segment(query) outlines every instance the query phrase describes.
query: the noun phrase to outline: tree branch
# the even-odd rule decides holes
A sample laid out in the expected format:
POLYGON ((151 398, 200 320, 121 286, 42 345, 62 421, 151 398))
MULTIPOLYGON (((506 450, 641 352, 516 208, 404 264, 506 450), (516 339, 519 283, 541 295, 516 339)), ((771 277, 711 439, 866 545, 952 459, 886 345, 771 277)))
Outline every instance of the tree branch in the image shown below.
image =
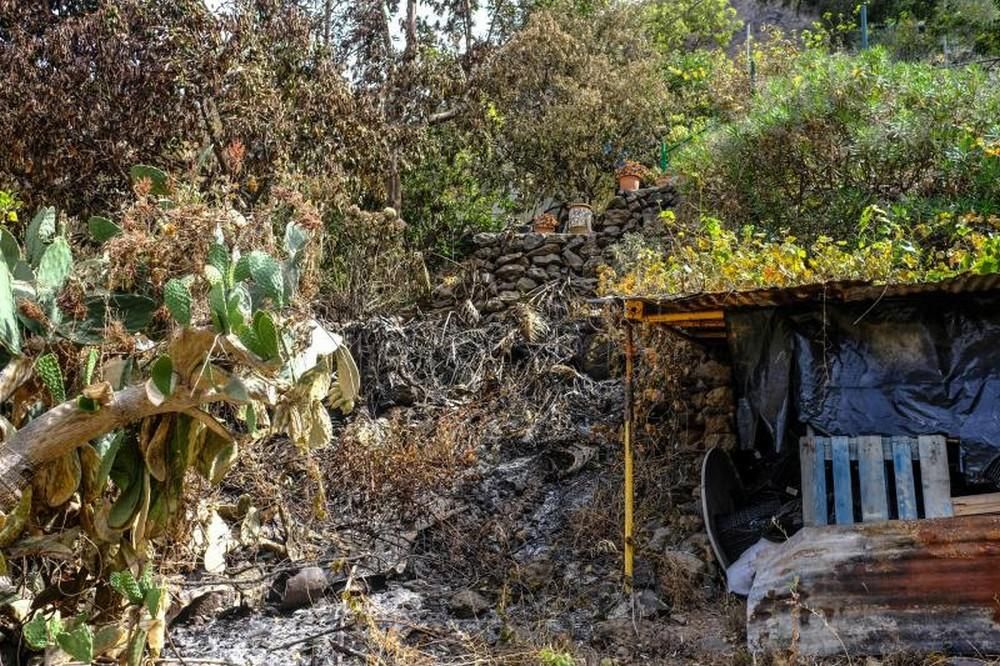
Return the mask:
POLYGON ((461 106, 457 106, 450 109, 438 113, 432 114, 427 118, 427 125, 437 125, 451 120, 460 115, 462 108, 461 106))
POLYGON ((150 401, 144 384, 130 386, 115 393, 108 403, 95 412, 81 410, 75 399, 62 403, 25 425, 0 450, 0 500, 8 507, 21 488, 27 483, 29 475, 39 466, 57 458, 96 438, 132 423, 153 415, 178 412, 189 412, 207 403, 233 400, 221 392, 192 392, 190 387, 179 385, 171 395, 158 406, 150 401))

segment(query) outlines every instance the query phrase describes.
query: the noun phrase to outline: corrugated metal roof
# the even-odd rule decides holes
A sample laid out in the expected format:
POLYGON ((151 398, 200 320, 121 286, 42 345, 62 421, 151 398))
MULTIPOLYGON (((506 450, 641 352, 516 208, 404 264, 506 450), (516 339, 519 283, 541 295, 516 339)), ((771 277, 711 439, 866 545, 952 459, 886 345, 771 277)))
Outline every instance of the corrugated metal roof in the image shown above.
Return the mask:
POLYGON ((788 287, 777 287, 740 291, 702 293, 661 297, 624 297, 619 300, 645 303, 647 312, 672 313, 743 309, 799 305, 821 302, 873 302, 881 299, 941 294, 976 293, 1000 291, 1000 274, 963 274, 955 277, 935 282, 908 284, 880 284, 862 281, 839 281, 788 287))

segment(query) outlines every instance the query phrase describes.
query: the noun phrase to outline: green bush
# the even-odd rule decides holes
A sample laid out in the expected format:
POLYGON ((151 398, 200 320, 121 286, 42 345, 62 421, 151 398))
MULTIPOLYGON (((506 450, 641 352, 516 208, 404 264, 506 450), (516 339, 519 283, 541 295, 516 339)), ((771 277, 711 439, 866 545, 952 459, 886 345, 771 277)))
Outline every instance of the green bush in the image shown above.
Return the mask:
POLYGON ((771 80, 754 100, 746 117, 707 133, 682 150, 674 164, 688 179, 689 193, 703 214, 714 214, 734 226, 753 224, 772 232, 788 232, 811 239, 820 234, 847 237, 864 209, 874 204, 892 210, 895 217, 917 224, 942 211, 992 214, 1000 202, 1000 114, 1000 92, 980 68, 939 68, 923 64, 892 62, 880 48, 854 56, 807 51, 791 74, 771 80))

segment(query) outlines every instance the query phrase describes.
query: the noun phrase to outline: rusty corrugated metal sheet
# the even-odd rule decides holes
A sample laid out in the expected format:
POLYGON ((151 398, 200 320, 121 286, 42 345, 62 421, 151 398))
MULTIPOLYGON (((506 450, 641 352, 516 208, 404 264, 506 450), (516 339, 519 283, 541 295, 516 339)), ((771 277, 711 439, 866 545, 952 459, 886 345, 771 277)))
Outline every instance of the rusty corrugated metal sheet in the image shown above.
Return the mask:
POLYGON ((748 640, 753 651, 788 648, 794 639, 802 655, 883 654, 901 650, 925 652, 940 651, 952 654, 1000 654, 1000 515, 988 515, 913 521, 898 521, 804 529, 758 561, 758 570, 748 600, 748 640))
POLYGON ((817 302, 860 302, 921 295, 966 293, 977 293, 1000 291, 1000 274, 964 274, 955 277, 935 282, 890 285, 859 281, 841 281, 786 287, 775 287, 742 291, 714 292, 662 297, 625 297, 623 301, 640 301, 648 306, 647 312, 667 313, 741 309, 796 305, 817 302))

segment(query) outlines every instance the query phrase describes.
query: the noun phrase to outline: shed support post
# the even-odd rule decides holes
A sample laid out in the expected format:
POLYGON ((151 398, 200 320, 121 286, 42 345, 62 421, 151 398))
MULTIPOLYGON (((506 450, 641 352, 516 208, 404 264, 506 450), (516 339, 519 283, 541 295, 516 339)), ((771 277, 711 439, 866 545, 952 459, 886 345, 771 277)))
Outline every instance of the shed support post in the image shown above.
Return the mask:
POLYGON ((625 375, 624 398, 623 450, 624 466, 624 582, 626 591, 631 591, 632 583, 634 554, 633 523, 633 501, 634 485, 632 440, 633 420, 634 331, 632 322, 625 321, 625 375))

